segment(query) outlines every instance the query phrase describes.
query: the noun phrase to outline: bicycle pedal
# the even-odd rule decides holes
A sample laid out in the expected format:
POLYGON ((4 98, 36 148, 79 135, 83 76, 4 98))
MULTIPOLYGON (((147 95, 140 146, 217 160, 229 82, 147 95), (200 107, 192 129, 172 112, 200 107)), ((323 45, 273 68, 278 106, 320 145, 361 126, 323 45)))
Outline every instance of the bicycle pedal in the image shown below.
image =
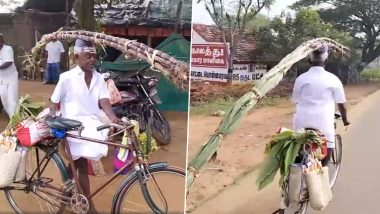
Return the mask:
POLYGON ((69 180, 65 182, 63 186, 63 189, 68 192, 72 191, 75 187, 76 189, 76 185, 74 180, 69 180))
POLYGON ((53 182, 53 179, 44 177, 40 177, 39 181, 43 183, 44 184, 50 183, 53 182))

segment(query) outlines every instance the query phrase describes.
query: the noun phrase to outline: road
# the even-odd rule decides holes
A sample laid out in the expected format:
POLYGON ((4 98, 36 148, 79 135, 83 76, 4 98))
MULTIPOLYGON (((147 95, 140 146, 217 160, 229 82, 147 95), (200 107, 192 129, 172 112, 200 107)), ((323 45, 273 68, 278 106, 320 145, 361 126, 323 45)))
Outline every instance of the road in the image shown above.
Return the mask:
MULTIPOLYGON (((378 142, 379 130, 378 121, 379 109, 377 104, 380 103, 380 90, 367 98, 350 110, 349 117, 352 123, 346 133, 342 126, 337 129, 343 136, 343 161, 341 169, 336 185, 333 190, 334 199, 328 207, 323 211, 317 212, 311 210, 309 213, 331 214, 342 213, 369 214, 374 213, 378 213, 378 204, 380 200, 380 182, 379 159, 380 145, 378 142)), ((262 191, 258 192, 255 184, 257 169, 253 171, 237 181, 234 185, 227 188, 218 195, 197 208, 191 213, 198 214, 209 213, 208 210, 213 210, 213 213, 238 213, 261 214, 269 214, 279 208, 279 190, 277 180, 268 187, 262 191)))

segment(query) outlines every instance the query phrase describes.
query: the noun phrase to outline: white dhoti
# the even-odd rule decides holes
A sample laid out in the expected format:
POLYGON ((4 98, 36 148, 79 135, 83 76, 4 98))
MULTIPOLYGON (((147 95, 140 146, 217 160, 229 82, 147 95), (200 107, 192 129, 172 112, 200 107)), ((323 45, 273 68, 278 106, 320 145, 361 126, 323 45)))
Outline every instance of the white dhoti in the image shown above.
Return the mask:
POLYGON ((18 74, 14 72, 14 75, 4 76, 3 75, 0 79, 0 94, 1 102, 8 116, 11 117, 14 115, 16 108, 18 100, 18 92, 19 94, 18 87, 18 74))
POLYGON ((327 146, 329 148, 335 148, 335 137, 334 118, 333 113, 310 114, 305 114, 305 112, 301 112, 297 115, 296 113, 293 119, 293 129, 296 130, 303 128, 313 128, 319 130, 324 134, 328 141, 327 146))
MULTIPOLYGON (((70 147, 71 153, 74 160, 76 160, 82 157, 88 159, 92 160, 97 161, 102 157, 107 156, 108 150, 108 145, 97 143, 87 141, 80 139, 71 138, 67 138, 68 143, 70 147)), ((84 129, 81 134, 82 137, 86 137, 95 139, 103 141, 107 138, 108 129, 103 130, 101 131, 97 131, 96 128, 104 124, 95 116, 83 116, 76 118, 71 118, 82 122, 84 129)), ((69 133, 78 135, 77 132, 69 132, 69 133)))

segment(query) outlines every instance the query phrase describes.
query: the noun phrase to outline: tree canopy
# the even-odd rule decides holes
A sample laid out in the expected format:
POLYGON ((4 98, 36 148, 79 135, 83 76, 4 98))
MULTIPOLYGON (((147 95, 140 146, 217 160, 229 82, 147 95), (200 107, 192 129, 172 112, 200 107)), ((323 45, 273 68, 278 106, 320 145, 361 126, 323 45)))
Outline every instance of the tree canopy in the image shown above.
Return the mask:
MULTIPOLYGON (((338 30, 332 24, 326 23, 323 21, 316 10, 305 8, 299 8, 294 17, 289 14, 283 14, 282 16, 274 18, 269 24, 260 28, 254 32, 259 41, 258 44, 258 48, 256 52, 258 61, 262 61, 271 66, 275 65, 284 57, 302 43, 308 40, 320 37, 327 37, 335 40, 346 46, 351 47, 355 46, 355 41, 350 37, 349 33, 338 30)), ((343 62, 346 64, 345 66, 346 73, 349 69, 349 66, 355 66, 358 60, 358 56, 355 49, 351 49, 350 57, 335 56, 333 55, 328 58, 332 59, 329 64, 335 68, 332 70, 340 70, 336 67, 341 67, 343 62)), ((296 65, 299 68, 305 68, 309 65, 301 62, 296 65)), ((336 74, 342 78, 347 78, 347 74, 346 74, 336 74)))
POLYGON ((347 32, 358 41, 357 47, 360 48, 362 53, 361 60, 363 66, 368 64, 378 57, 380 54, 380 0, 305 0, 301 0, 292 6, 292 8, 309 7, 317 7, 321 18, 326 22, 330 23, 339 30, 347 32))

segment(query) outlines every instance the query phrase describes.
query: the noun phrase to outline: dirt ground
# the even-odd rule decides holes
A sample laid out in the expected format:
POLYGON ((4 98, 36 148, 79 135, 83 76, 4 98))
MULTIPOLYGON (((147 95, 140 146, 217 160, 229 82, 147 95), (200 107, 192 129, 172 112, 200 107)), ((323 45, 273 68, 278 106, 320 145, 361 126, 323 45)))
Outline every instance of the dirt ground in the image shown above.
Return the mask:
MULTIPOLYGON (((187 112, 183 113, 175 112, 165 112, 165 115, 169 121, 172 131, 172 142, 170 145, 160 149, 151 156, 150 162, 164 161, 168 162, 169 165, 179 167, 185 169, 186 165, 187 119, 187 112)), ((54 86, 48 85, 43 85, 39 82, 29 81, 20 81, 20 96, 27 94, 31 95, 32 101, 43 101, 48 102, 48 99, 54 89, 54 86)), ((96 204, 96 208, 102 213, 110 213, 112 198, 116 189, 122 180, 127 177, 122 176, 117 179, 108 187, 100 192, 101 193, 93 198, 96 204)), ((91 177, 91 187, 94 189, 100 186, 112 175, 113 167, 112 163, 113 149, 109 149, 109 154, 107 158, 103 158, 102 162, 108 175, 100 177, 91 177)), ((4 194, 0 194, 0 213, 13 213, 4 196, 4 194)), ((184 189, 176 189, 178 192, 177 202, 183 207, 184 196, 185 194, 184 189)), ((8 119, 5 113, 0 113, 0 128, 1 130, 7 125, 8 119)), ((166 184, 170 184, 170 180, 168 180, 166 184)))
MULTIPOLYGON (((283 99, 277 106, 267 107, 252 110, 241 122, 237 130, 224 139, 218 151, 218 155, 215 161, 209 162, 204 169, 195 182, 187 198, 187 211, 190 212, 208 200, 214 197, 226 187, 231 185, 239 178, 246 173, 258 167, 263 160, 263 153, 265 145, 274 133, 278 127, 292 127, 292 118, 294 111, 294 107, 288 99, 283 99)), ((203 116, 191 116, 189 123, 189 133, 188 158, 191 159, 201 146, 202 144, 206 143, 211 133, 217 128, 221 118, 202 115, 203 116)), ((345 89, 349 108, 361 101, 366 96, 380 89, 380 83, 362 83, 362 84, 347 86, 345 89)), ((230 200, 234 200, 233 194, 230 200)))

